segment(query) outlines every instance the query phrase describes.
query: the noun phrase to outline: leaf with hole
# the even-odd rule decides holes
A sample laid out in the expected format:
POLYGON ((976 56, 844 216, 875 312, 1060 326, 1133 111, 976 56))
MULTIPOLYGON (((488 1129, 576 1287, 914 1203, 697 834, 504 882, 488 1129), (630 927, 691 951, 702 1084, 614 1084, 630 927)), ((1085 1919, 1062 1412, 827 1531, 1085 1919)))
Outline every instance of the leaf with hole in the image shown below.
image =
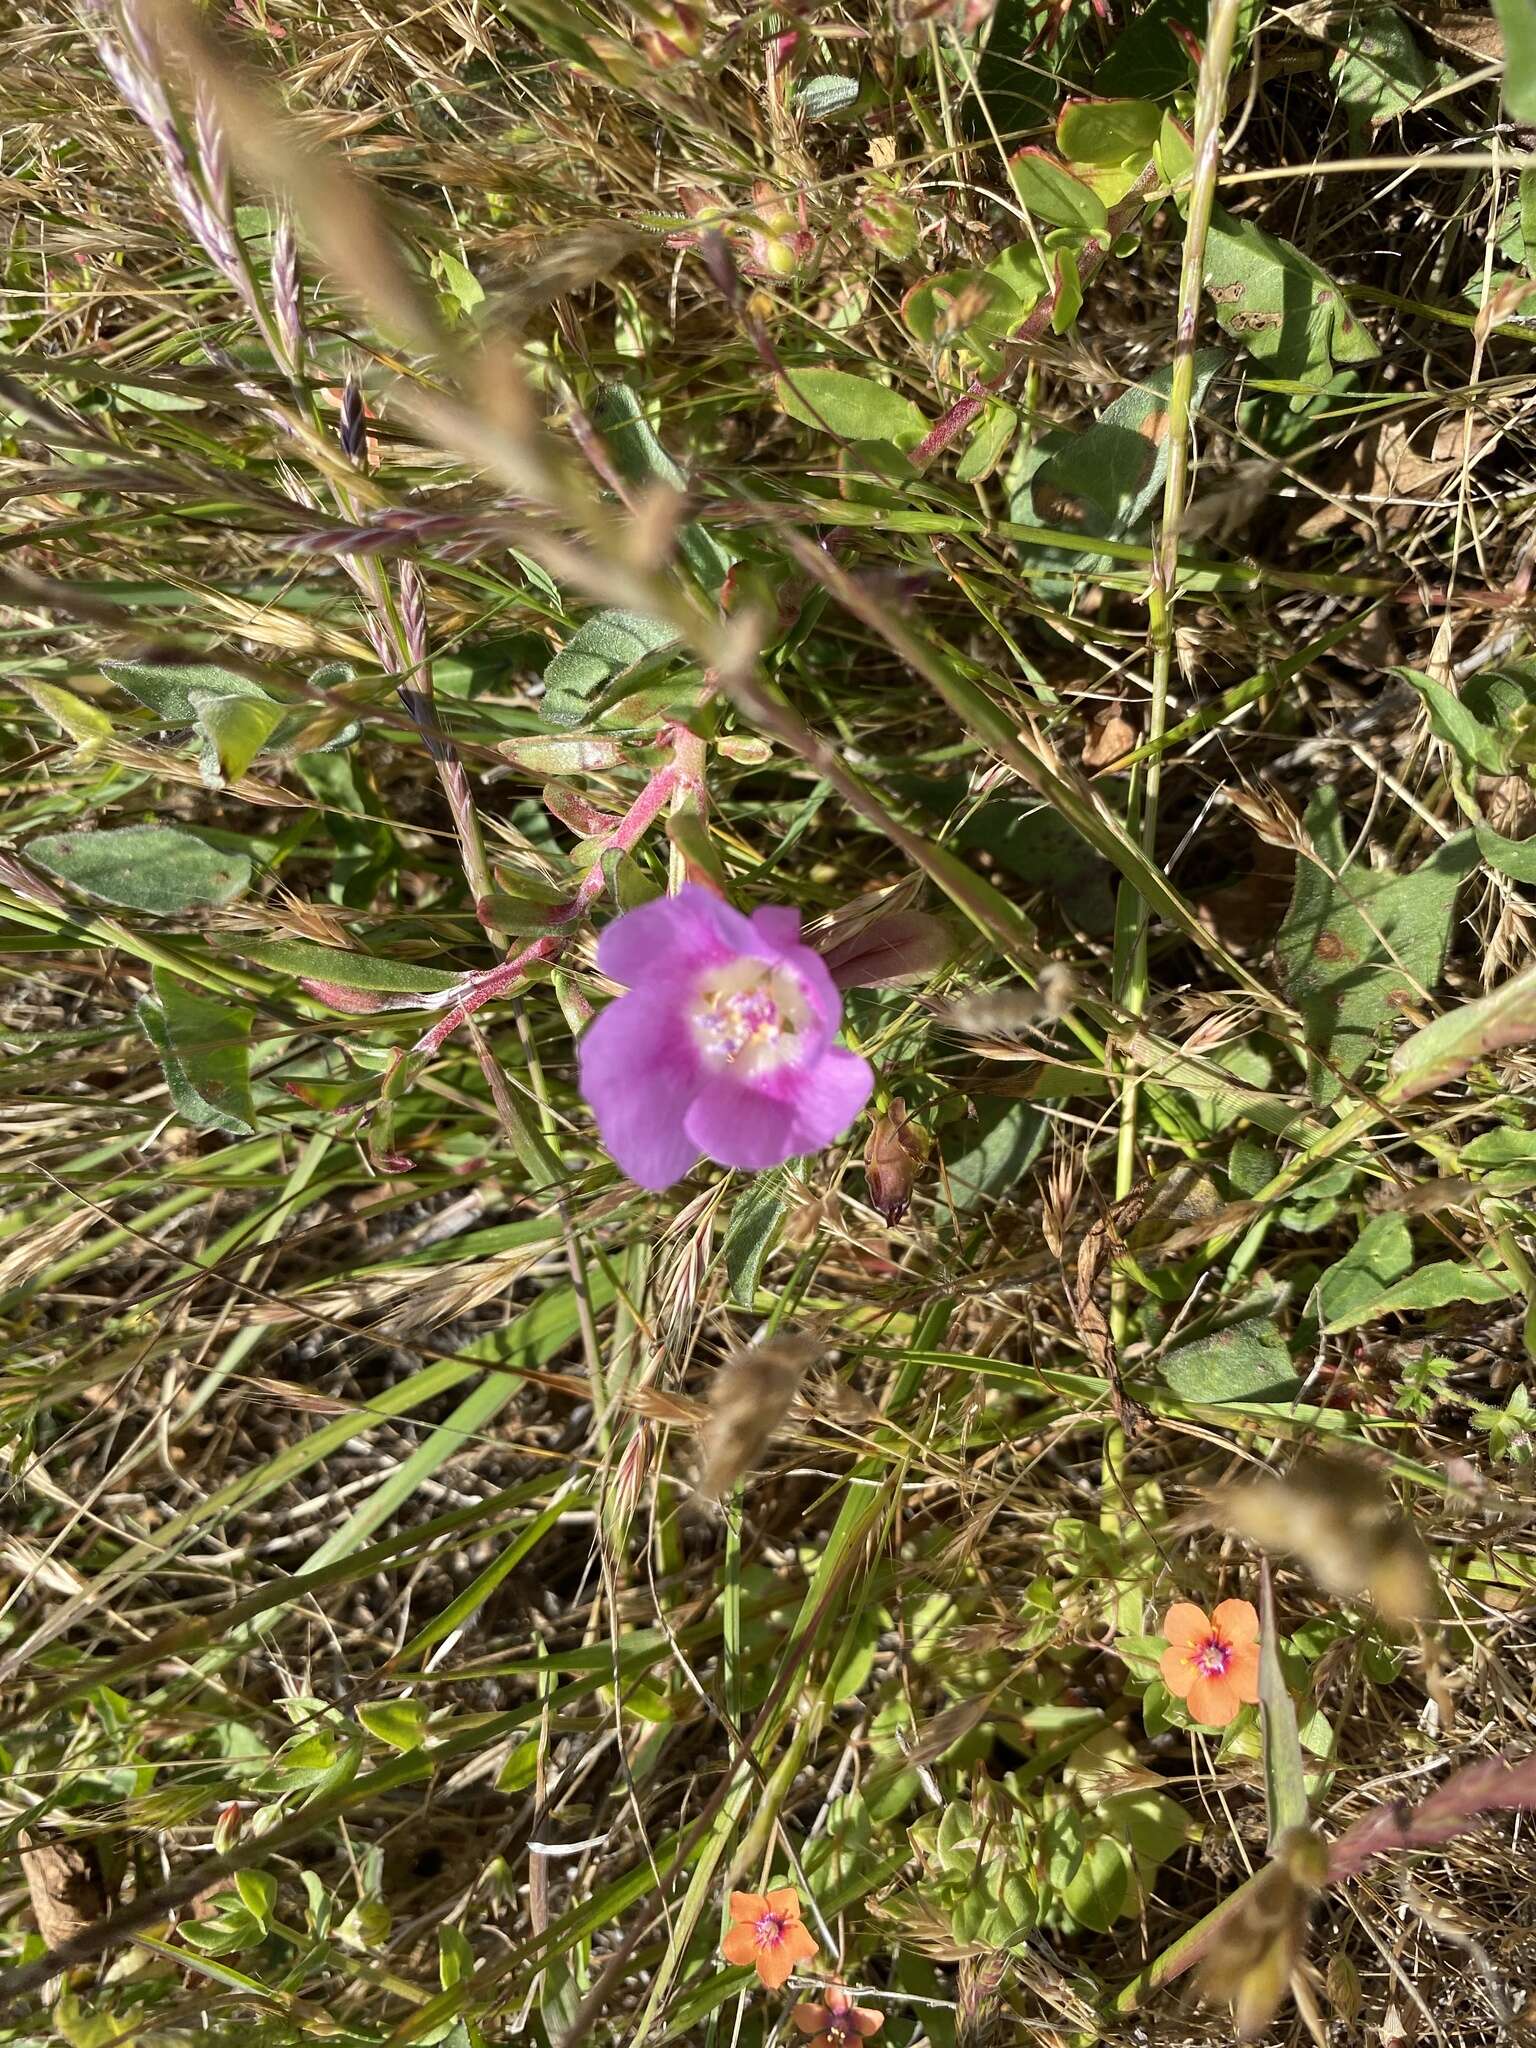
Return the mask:
POLYGON ((1476 862, 1476 842, 1469 832, 1442 843, 1418 868, 1401 875, 1349 862, 1336 792, 1324 784, 1309 804, 1305 821, 1313 854, 1298 857, 1291 905, 1276 940, 1276 954, 1287 994, 1302 1012, 1306 1042, 1316 1056, 1309 1064, 1309 1084, 1320 1105, 1333 1101, 1345 1081, 1359 1072, 1392 1020, 1423 1003, 1439 981, 1448 948, 1459 889, 1476 862))
POLYGON ((141 825, 45 835, 27 842, 24 855, 49 874, 99 901, 160 916, 174 916, 195 908, 225 905, 246 892, 252 879, 252 862, 245 853, 216 846, 190 831, 170 826, 141 825))
MULTIPOLYGON (((1205 259, 1204 284, 1219 324, 1276 378, 1312 387, 1328 384, 1336 365, 1373 360, 1380 351, 1350 309, 1342 289, 1322 269, 1291 244, 1268 234, 1247 217, 1238 218, 1217 205, 1212 212, 1205 259)), ((1292 396, 1293 410, 1311 402, 1305 391, 1292 396)))
POLYGON ((196 1130, 221 1130, 235 1136, 253 1136, 255 1128, 249 1069, 252 1011, 193 992, 174 974, 157 967, 153 971, 153 997, 143 997, 136 1008, 140 1023, 158 1052, 176 1113, 196 1130))

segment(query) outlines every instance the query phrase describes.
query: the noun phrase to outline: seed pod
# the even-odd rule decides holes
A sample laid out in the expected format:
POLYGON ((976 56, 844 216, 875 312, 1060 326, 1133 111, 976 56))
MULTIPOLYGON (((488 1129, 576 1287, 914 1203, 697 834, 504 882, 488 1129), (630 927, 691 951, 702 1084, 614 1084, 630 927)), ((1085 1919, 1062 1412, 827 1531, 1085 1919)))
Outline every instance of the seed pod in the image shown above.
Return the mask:
POLYGON ((930 1146, 928 1133, 908 1117, 903 1098, 893 1097, 888 1110, 875 1119, 865 1148, 864 1163, 870 1201, 888 1225, 896 1225, 907 1211, 919 1171, 927 1159, 930 1146))

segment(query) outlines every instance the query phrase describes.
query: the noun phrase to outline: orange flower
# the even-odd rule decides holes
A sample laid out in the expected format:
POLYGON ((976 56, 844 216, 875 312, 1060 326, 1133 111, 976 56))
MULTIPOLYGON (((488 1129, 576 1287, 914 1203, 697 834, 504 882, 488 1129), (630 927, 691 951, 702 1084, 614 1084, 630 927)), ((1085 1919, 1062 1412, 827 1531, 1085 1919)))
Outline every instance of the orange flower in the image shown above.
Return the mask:
POLYGON ((754 1966, 763 1984, 773 1989, 781 1988, 797 1963, 805 1962, 815 1955, 818 1944, 800 1920, 800 1904, 796 1890, 785 1888, 764 1894, 730 1893, 729 1910, 733 1925, 722 1943, 722 1953, 730 1964, 754 1966))
POLYGON ((1221 1602, 1210 1616, 1192 1603, 1174 1603, 1164 1619, 1164 1633, 1170 1645, 1161 1658, 1160 1673, 1170 1693, 1186 1701, 1193 1718, 1204 1724, 1223 1728, 1234 1719, 1241 1705, 1258 1701, 1259 1618, 1252 1604, 1242 1599, 1221 1602))
POLYGON ((841 1985, 829 1984, 824 1992, 822 2002, 795 2005, 791 2016, 796 2027, 813 2037, 803 2048, 857 2048, 860 2041, 873 2037, 883 2025, 884 2013, 854 2005, 846 1989, 841 1985))

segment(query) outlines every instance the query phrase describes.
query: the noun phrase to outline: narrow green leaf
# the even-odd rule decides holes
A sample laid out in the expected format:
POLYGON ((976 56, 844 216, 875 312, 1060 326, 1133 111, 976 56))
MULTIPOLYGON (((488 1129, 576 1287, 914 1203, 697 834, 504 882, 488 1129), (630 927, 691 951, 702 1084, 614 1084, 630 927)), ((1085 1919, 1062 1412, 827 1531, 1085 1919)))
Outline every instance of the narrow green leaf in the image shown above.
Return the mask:
POLYGON ((1496 775, 1507 773, 1510 765, 1508 741, 1493 728, 1482 723, 1460 697, 1419 670, 1403 667, 1391 671, 1409 682, 1423 699, 1434 735, 1454 749, 1465 767, 1496 775))
POLYGON ((752 1310, 764 1264, 777 1241, 787 1203, 781 1179, 776 1172, 760 1176, 734 1202, 722 1249, 729 1294, 736 1306, 752 1310))
POLYGON ((345 989, 386 994, 436 994, 455 987, 464 980, 464 974, 377 955, 350 951, 296 938, 281 938, 240 944, 236 950, 244 957, 279 972, 323 981, 345 989))
POLYGON ((1286 1687, 1281 1666, 1270 1569, 1266 1559, 1261 1564, 1259 1693, 1261 1713, 1261 1734, 1270 1850, 1288 1829, 1306 1824, 1308 1810, 1305 1771, 1294 1704, 1286 1687))
POLYGON ((243 695, 207 696, 197 693, 196 722, 202 741, 198 765, 205 785, 216 789, 238 781, 287 715, 283 706, 262 698, 243 695))
POLYGON ((1406 1101, 1457 1079, 1474 1063, 1494 1051, 1529 1043, 1536 1035, 1536 967, 1528 968, 1486 997, 1452 1009, 1414 1033, 1393 1053, 1389 1097, 1396 1102, 1406 1101))
POLYGON ((400 1698, 359 1705, 357 1712, 359 1721, 370 1733, 396 1751, 407 1752, 421 1747, 425 1740, 426 1709, 418 1699, 400 1698))
POLYGON ((1506 108, 1515 120, 1525 123, 1536 121, 1536 0, 1493 0, 1493 11, 1503 36, 1505 64, 1503 95, 1506 108))

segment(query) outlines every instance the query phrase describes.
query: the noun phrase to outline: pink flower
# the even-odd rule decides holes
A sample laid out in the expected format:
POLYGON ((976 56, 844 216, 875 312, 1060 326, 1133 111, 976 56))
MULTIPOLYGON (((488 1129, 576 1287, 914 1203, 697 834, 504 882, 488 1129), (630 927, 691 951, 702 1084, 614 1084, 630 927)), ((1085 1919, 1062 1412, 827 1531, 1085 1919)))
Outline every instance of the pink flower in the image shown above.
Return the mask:
POLYGON ((803 2048, 858 2048, 858 2044, 878 2033, 883 2025, 884 2015, 879 2011, 854 2005, 847 1990, 839 1984, 828 1984, 820 2003, 804 2003, 794 2006, 791 2016, 796 2028, 813 2037, 803 2048))
POLYGON ((1223 1728, 1235 1718, 1242 1704, 1258 1702, 1260 1622, 1252 1603, 1235 1599, 1221 1602, 1209 1617, 1192 1603, 1174 1602, 1164 1620, 1164 1633, 1170 1646, 1162 1655, 1159 1672, 1171 1694, 1185 1701, 1197 1722, 1223 1728))
POLYGON ((579 1042, 580 1083, 609 1151, 620 1167, 643 1187, 662 1190, 686 1174, 701 1153, 727 1166, 759 1171, 828 1145, 849 1127, 869 1098, 874 1079, 867 1061, 833 1043, 841 1021, 841 998, 822 959, 799 940, 800 914, 791 907, 762 908, 748 918, 703 886, 686 885, 677 896, 643 905, 611 922, 599 936, 598 968, 629 990, 598 1015, 579 1042))

